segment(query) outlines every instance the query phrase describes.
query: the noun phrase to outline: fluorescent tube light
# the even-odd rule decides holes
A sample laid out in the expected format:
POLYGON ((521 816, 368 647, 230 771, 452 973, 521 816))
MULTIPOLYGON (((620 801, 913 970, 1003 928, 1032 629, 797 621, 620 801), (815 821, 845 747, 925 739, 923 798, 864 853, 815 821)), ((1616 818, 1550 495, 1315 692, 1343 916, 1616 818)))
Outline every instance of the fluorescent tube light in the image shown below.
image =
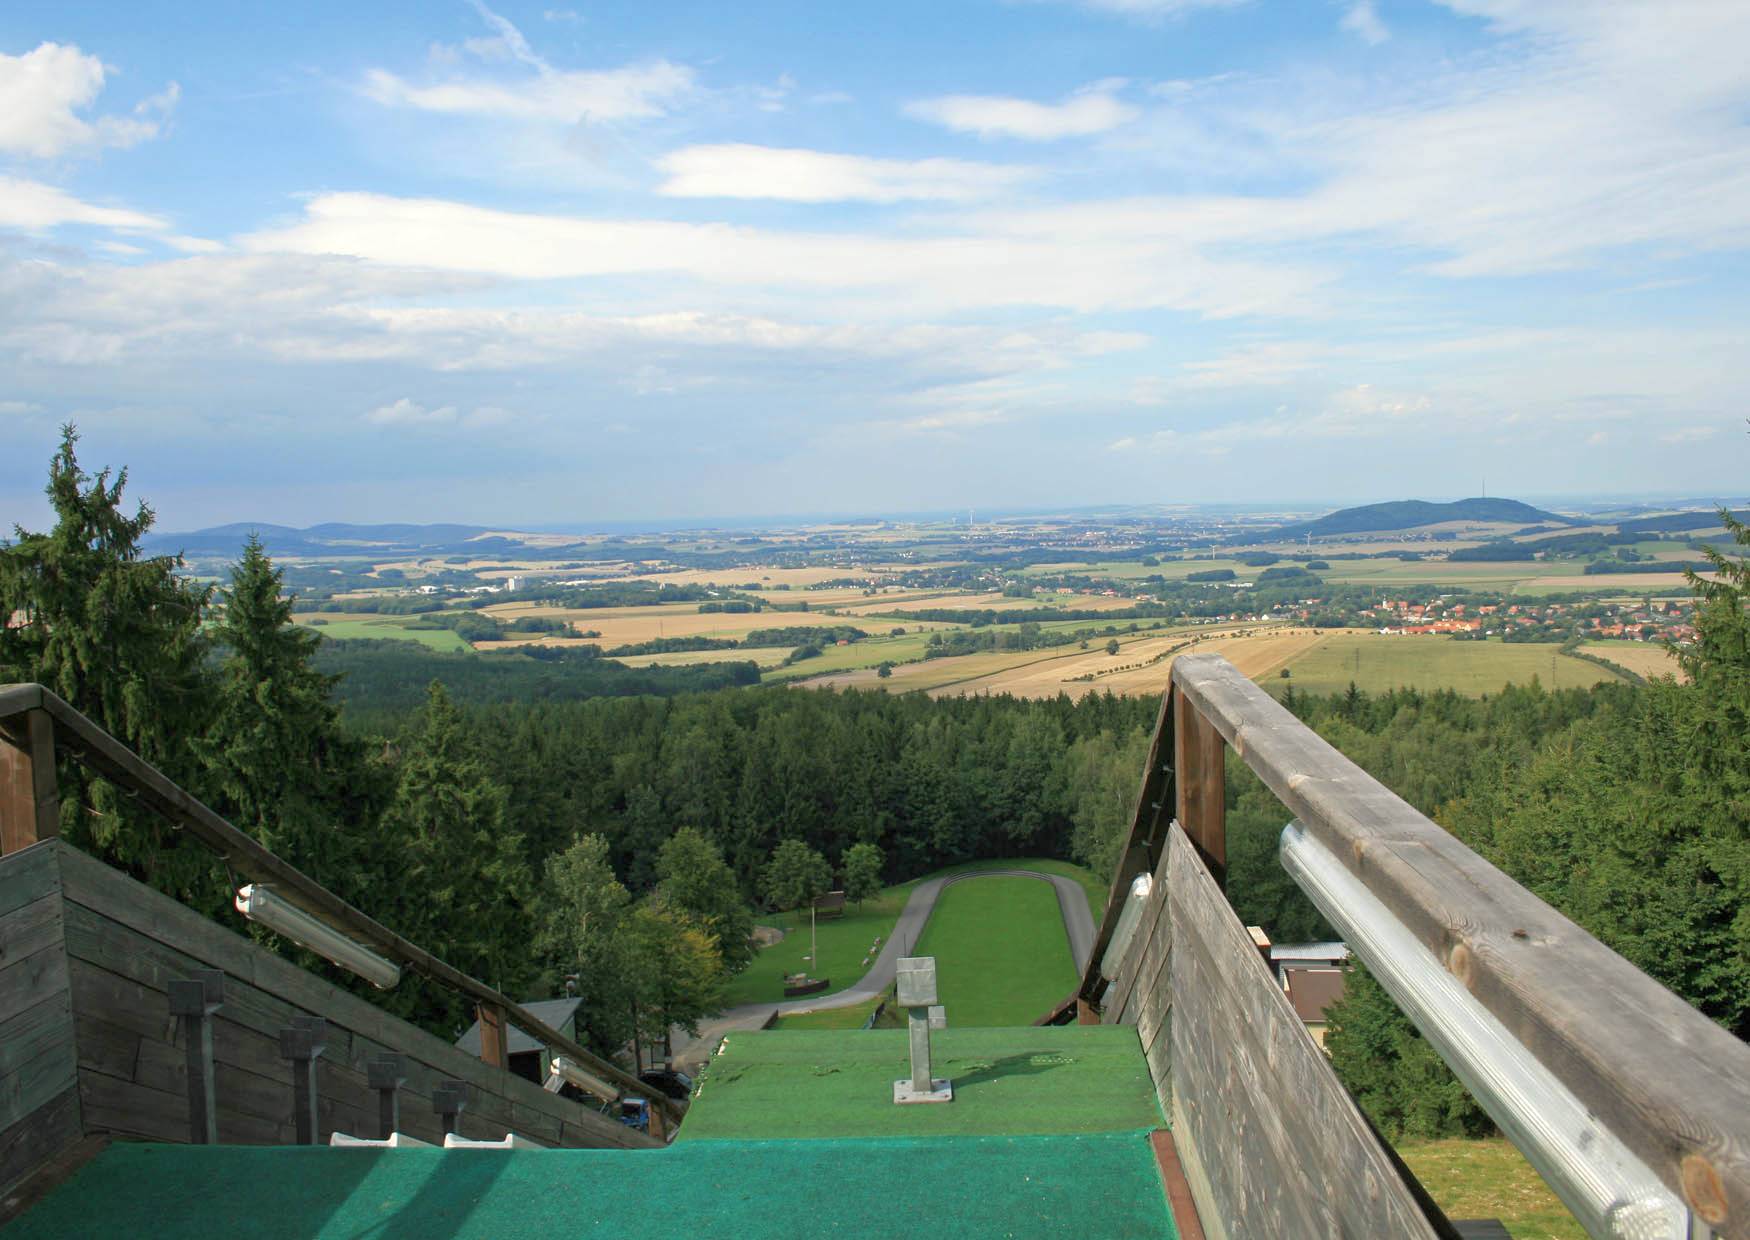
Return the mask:
POLYGON ((1333 853, 1295 821, 1280 836, 1280 862, 1463 1083, 1592 1236, 1639 1240, 1685 1240, 1692 1235, 1687 1207, 1438 961, 1435 956, 1333 853))
POLYGON ((275 894, 261 884, 251 884, 240 889, 235 896, 235 908, 249 920, 256 922, 365 979, 380 989, 392 989, 400 979, 400 967, 338 931, 311 914, 275 894))
POLYGON ((570 1058, 562 1055, 553 1057, 549 1073, 582 1090, 609 1102, 617 1102, 622 1096, 621 1090, 587 1071, 570 1058))
POLYGON ((1135 876, 1119 914, 1108 948, 1101 960, 1099 974, 1109 982, 1115 979, 1141 918, 1143 910, 1152 891, 1153 879, 1147 872, 1135 876))

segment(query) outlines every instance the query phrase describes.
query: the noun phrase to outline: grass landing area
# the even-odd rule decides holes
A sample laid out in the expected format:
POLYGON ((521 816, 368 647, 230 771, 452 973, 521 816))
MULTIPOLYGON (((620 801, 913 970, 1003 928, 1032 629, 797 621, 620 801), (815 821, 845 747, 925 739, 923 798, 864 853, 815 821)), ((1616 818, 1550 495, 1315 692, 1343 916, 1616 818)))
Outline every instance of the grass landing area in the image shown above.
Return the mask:
POLYGON ((731 1033, 704 1070, 700 1088, 676 1140, 681 1143, 730 1139, 1077 1134, 1147 1130, 1164 1125, 1135 1029, 1128 1026, 1069 1026, 995 1029, 950 1028, 932 1033, 934 1073, 953 1080, 955 1097, 951 1103, 899 1106, 892 1102, 892 1081, 909 1075, 908 1036, 904 1029, 836 1032, 788 1029, 731 1033))
MULTIPOLYGON (((819 962, 804 961, 810 950, 809 916, 805 911, 760 919, 785 931, 785 939, 761 950, 747 968, 730 979, 724 999, 725 1008, 754 1003, 783 1001, 783 975, 799 972, 830 978, 832 993, 850 987, 861 979, 876 955, 875 939, 885 943, 914 887, 928 878, 983 870, 1024 869, 1075 878, 1087 893, 1091 911, 1097 924, 1106 902, 1106 883, 1086 869, 1066 861, 1035 858, 978 860, 956 865, 883 889, 880 894, 859 906, 848 905, 843 916, 818 921, 819 962)), ((1032 1020, 1068 992, 1069 984, 1023 1023, 1032 1020)), ((1049 888, 1036 880, 1021 880, 1049 893, 1049 888)), ((1052 917, 1058 927, 1062 924, 1054 902, 1052 917)))
POLYGON ((1586 1232, 1513 1145, 1501 1138, 1485 1139, 1451 1139, 1399 1145, 1398 1153, 1450 1219, 1499 1218, 1516 1240, 1585 1240, 1586 1232))
POLYGON ((976 877, 949 885, 943 891, 913 954, 936 958, 939 994, 952 1026, 1019 1026, 1031 1024, 1074 990, 1078 981, 1055 890, 1050 884, 1029 877, 976 877))
POLYGON ((8 1240, 63 1240, 67 1237, 150 1235, 173 1240, 234 1232, 242 1209, 251 1240, 353 1240, 368 1236, 444 1237, 450 1240, 521 1240, 639 1235, 757 1238, 828 1234, 909 1238, 923 1234, 1057 1238, 1066 1235, 1176 1237, 1147 1137, 1139 1132, 1079 1136, 817 1141, 694 1142, 659 1150, 454 1151, 116 1144, 7 1227, 8 1240))

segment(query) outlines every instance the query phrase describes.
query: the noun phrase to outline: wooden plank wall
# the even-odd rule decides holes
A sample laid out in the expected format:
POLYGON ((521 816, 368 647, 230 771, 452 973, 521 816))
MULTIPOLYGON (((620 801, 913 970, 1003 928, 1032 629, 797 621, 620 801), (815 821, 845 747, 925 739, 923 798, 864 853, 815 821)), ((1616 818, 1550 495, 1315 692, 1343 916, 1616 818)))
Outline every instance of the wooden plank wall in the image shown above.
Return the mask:
POLYGON ((36 1166, 81 1140, 82 1134, 68 960, 64 943, 58 843, 51 841, 25 848, 0 860, 0 1196, 7 1192, 36 1166))
MULTIPOLYGON (((1260 953, 1182 829, 1170 830, 1166 861, 1166 911, 1152 937, 1167 960, 1165 976, 1154 984, 1170 993, 1168 1092, 1163 1095, 1177 1142, 1195 1165, 1191 1179, 1206 1226, 1214 1217, 1228 1236, 1380 1236, 1433 1238, 1440 1235, 1293 1010, 1260 953)), ((1166 1000, 1141 994, 1127 1000, 1140 1025, 1151 1005, 1165 1011, 1166 1000)))
MULTIPOLYGON (((50 970, 65 1010, 70 1001, 71 1035, 61 1045, 69 1086, 76 1047, 76 1113, 84 1133, 103 1132, 127 1138, 180 1142, 188 1139, 185 1053, 178 1021, 168 1013, 167 983, 201 968, 219 968, 226 976, 223 1006, 213 1021, 219 1140, 226 1143, 279 1144, 293 1141, 291 1066, 279 1056, 277 1036, 295 1014, 317 1015, 328 1020, 327 1048, 317 1064, 321 1140, 335 1131, 375 1137, 377 1095, 369 1088, 365 1064, 373 1055, 394 1050, 407 1059, 407 1082, 401 1093, 402 1130, 422 1140, 442 1142, 441 1126, 431 1107, 432 1088, 441 1080, 464 1080, 473 1087, 458 1130, 465 1136, 494 1139, 512 1131, 547 1146, 645 1148, 655 1141, 479 1060, 347 993, 57 840, 42 844, 56 873, 43 898, 56 927, 57 964, 50 970)), ((9 900, 34 890, 11 869, 37 849, 0 860, 0 886, 9 900)))

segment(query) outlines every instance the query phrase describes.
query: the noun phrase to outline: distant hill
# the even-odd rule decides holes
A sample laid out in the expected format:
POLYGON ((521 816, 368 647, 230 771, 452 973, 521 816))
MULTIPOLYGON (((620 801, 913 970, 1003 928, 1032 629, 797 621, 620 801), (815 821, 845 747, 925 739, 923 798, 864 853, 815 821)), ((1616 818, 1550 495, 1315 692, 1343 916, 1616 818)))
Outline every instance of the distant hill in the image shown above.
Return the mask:
POLYGON ((482 540, 486 527, 451 524, 418 525, 408 524, 359 525, 340 523, 325 523, 302 529, 265 523, 239 522, 195 531, 152 534, 142 541, 149 552, 177 552, 196 557, 221 556, 235 558, 251 531, 257 534, 269 554, 275 558, 288 556, 361 557, 391 553, 454 554, 465 552, 494 553, 521 545, 502 538, 482 540))
POLYGON ((1380 503, 1339 510, 1313 521, 1281 527, 1261 535, 1249 535, 1245 541, 1257 542, 1364 533, 1407 530, 1454 521, 1573 526, 1577 521, 1515 500, 1496 498, 1473 498, 1447 503, 1412 500, 1380 503))

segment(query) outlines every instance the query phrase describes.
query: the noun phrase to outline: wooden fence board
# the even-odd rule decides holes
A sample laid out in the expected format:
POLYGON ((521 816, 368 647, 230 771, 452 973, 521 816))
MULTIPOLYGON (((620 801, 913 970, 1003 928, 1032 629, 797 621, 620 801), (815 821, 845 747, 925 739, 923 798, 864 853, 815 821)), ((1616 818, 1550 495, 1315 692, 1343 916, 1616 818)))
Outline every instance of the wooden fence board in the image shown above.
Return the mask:
POLYGON ((1211 1204, 1233 1235, 1437 1236, 1442 1233, 1430 1222, 1312 1040, 1184 833, 1174 829, 1169 842, 1172 942, 1170 987, 1175 1000, 1171 1028, 1172 1093, 1193 1133, 1216 1201, 1211 1204))

